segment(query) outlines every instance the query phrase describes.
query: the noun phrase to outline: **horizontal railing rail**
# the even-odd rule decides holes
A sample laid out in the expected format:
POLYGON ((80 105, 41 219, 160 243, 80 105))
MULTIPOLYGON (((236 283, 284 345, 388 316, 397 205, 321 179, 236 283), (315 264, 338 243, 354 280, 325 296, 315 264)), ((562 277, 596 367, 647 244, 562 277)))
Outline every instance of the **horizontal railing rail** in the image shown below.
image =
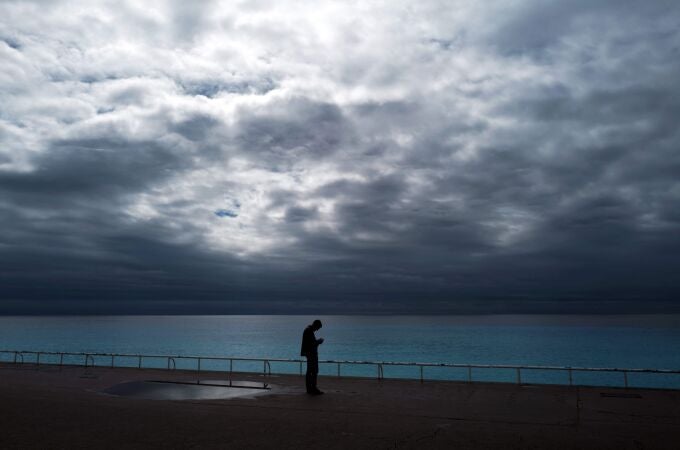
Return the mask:
MULTIPOLYGON (((147 354, 104 353, 94 352, 65 352, 22 350, 0 350, 0 363, 2 355, 10 355, 11 363, 24 365, 28 364, 60 366, 109 367, 132 367, 123 365, 116 366, 116 359, 133 359, 137 361, 137 368, 162 369, 162 367, 143 367, 143 360, 159 359, 166 360, 166 370, 179 370, 176 363, 181 360, 192 360, 196 362, 195 371, 199 374, 206 371, 205 365, 202 369, 202 362, 211 361, 229 362, 228 370, 211 368, 206 370, 213 372, 229 372, 230 378, 234 372, 234 362, 262 363, 262 374, 270 377, 272 373, 271 363, 283 363, 299 365, 299 374, 303 374, 304 359, 264 358, 205 356, 147 354), (110 358, 110 363, 97 365, 95 358, 110 358), (47 362, 44 357, 59 356, 59 362, 47 362), (80 362, 66 362, 64 357, 77 358, 80 362), (24 357, 34 356, 33 361, 24 357)), ((664 369, 558 366, 487 364, 434 363, 420 362, 370 361, 337 360, 320 360, 318 364, 335 365, 337 377, 353 377, 349 375, 342 375, 341 367, 346 366, 374 366, 377 380, 385 379, 384 368, 396 366, 419 368, 419 377, 405 377, 411 379, 418 379, 422 382, 435 379, 425 377, 425 368, 442 368, 463 369, 467 371, 467 382, 473 382, 473 369, 485 369, 510 370, 515 372, 515 384, 522 384, 522 374, 531 371, 555 371, 566 372, 568 376, 568 383, 548 383, 575 386, 573 373, 618 373, 622 375, 623 387, 629 387, 628 374, 680 375, 680 370, 664 369)), ((240 372, 254 373, 258 372, 244 370, 240 372)), ((280 374, 290 374, 290 372, 273 372, 280 374)), ((670 387, 674 389, 680 389, 680 387, 670 387)), ((195 370, 190 368, 181 370, 195 370)))

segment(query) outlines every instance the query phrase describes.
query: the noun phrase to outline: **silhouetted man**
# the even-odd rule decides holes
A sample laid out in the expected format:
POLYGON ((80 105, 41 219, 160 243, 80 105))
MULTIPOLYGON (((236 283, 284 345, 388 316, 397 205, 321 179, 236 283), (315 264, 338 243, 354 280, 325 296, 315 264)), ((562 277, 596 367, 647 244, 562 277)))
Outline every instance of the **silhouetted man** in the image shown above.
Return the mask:
POLYGON ((303 334, 301 350, 301 356, 305 356, 307 360, 306 379, 306 389, 308 394, 313 395, 319 395, 324 393, 316 387, 318 371, 318 346, 323 343, 324 339, 316 339, 314 332, 322 328, 322 324, 320 320, 315 320, 312 324, 307 326, 304 331, 303 334))

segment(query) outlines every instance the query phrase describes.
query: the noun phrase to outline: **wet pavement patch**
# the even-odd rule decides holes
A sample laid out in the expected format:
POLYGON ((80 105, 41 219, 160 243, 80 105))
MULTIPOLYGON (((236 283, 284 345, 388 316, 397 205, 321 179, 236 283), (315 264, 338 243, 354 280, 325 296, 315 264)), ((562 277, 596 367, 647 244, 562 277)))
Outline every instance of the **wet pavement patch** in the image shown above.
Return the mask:
POLYGON ((104 390, 103 393, 116 396, 159 400, 195 400, 245 398, 250 398, 261 395, 265 395, 272 392, 272 386, 259 382, 219 380, 183 381, 165 381, 148 380, 144 381, 133 381, 118 384, 104 390))

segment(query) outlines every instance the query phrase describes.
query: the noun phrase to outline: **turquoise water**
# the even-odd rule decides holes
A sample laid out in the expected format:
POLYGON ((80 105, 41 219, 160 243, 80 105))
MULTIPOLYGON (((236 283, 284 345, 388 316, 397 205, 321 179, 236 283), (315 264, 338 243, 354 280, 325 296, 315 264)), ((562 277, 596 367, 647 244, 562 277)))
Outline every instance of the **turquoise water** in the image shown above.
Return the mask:
MULTIPOLYGON (((547 365, 583 367, 599 367, 680 369, 680 316, 321 316, 324 326, 316 335, 326 340, 320 348, 320 359, 332 360, 422 362, 470 364, 547 365)), ((67 317, 0 317, 0 350, 16 350, 150 354, 299 359, 300 340, 303 327, 317 317, 291 316, 71 316, 67 317)), ((680 375, 629 374, 629 384, 638 386, 680 387, 680 375)), ((573 374, 575 384, 623 385, 622 374, 577 373, 573 374)), ((568 383, 568 375, 564 372, 522 371, 522 382, 568 383)), ((517 373, 513 370, 473 369, 473 380, 514 381, 517 373)), ((452 368, 425 368, 425 378, 467 380, 467 370, 452 368)), ((419 368, 384 367, 384 377, 420 377, 419 368)), ((372 366, 342 366, 342 375, 375 376, 376 368, 372 366)), ((297 373, 300 364, 272 363, 272 371, 297 373)), ((262 370, 262 363, 235 362, 234 370, 262 370)), ((204 361, 201 366, 206 369, 226 369, 229 363, 204 361)), ((144 360, 144 367, 166 367, 167 360, 144 360)), ((192 360, 178 360, 178 368, 193 368, 197 363, 192 360)), ((321 373, 336 374, 337 365, 322 365, 321 373)), ((136 365, 138 361, 121 359, 115 364, 136 365)), ((7 361, 14 357, 5 353, 0 359, 7 361)), ((106 364, 111 361, 100 358, 96 364, 106 364)))

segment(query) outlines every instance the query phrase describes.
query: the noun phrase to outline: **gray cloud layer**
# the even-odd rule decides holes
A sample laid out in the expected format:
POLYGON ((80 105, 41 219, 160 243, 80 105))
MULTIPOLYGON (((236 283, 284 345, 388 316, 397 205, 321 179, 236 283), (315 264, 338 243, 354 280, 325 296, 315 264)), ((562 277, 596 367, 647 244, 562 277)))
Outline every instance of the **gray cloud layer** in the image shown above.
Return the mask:
POLYGON ((333 312, 680 312, 680 233, 680 91, 676 80, 680 69, 680 8, 673 1, 495 1, 481 3, 437 1, 380 4, 317 2, 143 2, 2 2, 0 11, 0 313, 131 312, 230 313, 333 312))

